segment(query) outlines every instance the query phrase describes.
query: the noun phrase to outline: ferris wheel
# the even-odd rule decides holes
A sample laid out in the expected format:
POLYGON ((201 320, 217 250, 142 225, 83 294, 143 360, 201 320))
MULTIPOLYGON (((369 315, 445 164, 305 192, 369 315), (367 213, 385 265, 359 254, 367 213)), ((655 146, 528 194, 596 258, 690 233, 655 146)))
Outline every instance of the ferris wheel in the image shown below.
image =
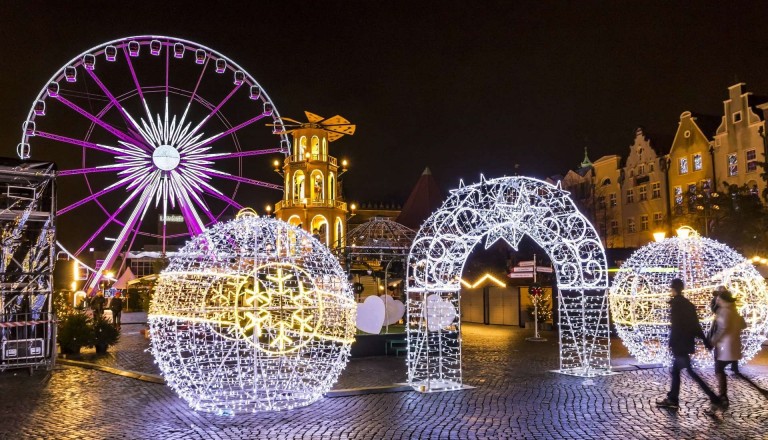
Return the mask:
POLYGON ((263 190, 283 190, 282 186, 258 179, 259 173, 270 171, 270 167, 247 163, 250 157, 272 154, 288 154, 290 143, 277 110, 266 92, 250 74, 226 56, 194 42, 163 36, 136 36, 112 41, 85 51, 68 62, 54 74, 36 98, 24 123, 17 153, 23 160, 33 155, 55 160, 60 166, 58 222, 68 224, 67 233, 60 235, 69 253, 76 257, 109 235, 112 242, 104 259, 100 261, 88 283, 89 291, 96 286, 105 271, 113 267, 121 252, 129 251, 141 243, 154 242, 165 251, 168 241, 200 233, 221 218, 243 208, 243 201, 263 190))

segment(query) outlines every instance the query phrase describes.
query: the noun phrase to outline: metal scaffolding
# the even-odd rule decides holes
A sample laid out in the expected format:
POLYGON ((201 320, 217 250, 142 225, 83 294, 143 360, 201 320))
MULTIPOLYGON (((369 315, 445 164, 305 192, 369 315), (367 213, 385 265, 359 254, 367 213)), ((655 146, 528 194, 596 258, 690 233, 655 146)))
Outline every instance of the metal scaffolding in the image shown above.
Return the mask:
POLYGON ((0 371, 13 368, 51 368, 55 362, 56 352, 56 320, 52 310, 53 270, 55 254, 55 183, 56 171, 54 163, 0 158, 0 371))

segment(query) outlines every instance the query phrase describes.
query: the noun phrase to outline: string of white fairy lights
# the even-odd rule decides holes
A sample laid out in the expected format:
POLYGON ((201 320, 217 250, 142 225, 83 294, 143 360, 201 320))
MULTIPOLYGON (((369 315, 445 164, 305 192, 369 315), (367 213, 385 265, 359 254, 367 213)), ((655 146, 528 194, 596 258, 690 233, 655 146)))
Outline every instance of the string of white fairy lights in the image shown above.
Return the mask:
POLYGON ((516 249, 523 236, 527 235, 546 251, 556 270, 558 293, 560 337, 560 372, 584 376, 604 374, 610 367, 610 348, 607 305, 605 290, 607 286, 607 264, 604 250, 595 229, 577 209, 566 191, 557 186, 532 178, 514 176, 487 180, 454 190, 442 206, 424 222, 414 241, 409 255, 407 297, 409 355, 408 360, 408 381, 420 390, 457 389, 462 386, 459 305, 460 280, 463 267, 473 247, 485 237, 486 249, 501 238, 516 249))
POLYGON ((168 384, 194 409, 224 414, 289 409, 310 404, 323 396, 336 381, 347 362, 355 331, 355 303, 346 276, 337 260, 324 245, 304 231, 279 220, 259 217, 250 212, 232 221, 215 225, 191 240, 173 259, 160 276, 149 313, 151 350, 168 384))
MULTIPOLYGON (((710 309, 711 294, 719 285, 723 285, 734 294, 737 300, 737 309, 746 320, 748 327, 742 334, 743 362, 749 361, 761 348, 761 344, 768 334, 768 294, 765 281, 750 261, 728 246, 715 240, 703 237, 688 228, 683 228, 677 236, 651 243, 637 250, 621 266, 610 289, 609 300, 613 322, 621 339, 630 352, 640 363, 670 365, 671 357, 668 347, 669 323, 669 285, 672 279, 679 278, 685 282, 684 294, 696 307, 700 322, 706 334, 709 330, 714 316, 710 309)), ((692 359, 697 366, 709 366, 713 364, 713 357, 700 342, 692 359)))

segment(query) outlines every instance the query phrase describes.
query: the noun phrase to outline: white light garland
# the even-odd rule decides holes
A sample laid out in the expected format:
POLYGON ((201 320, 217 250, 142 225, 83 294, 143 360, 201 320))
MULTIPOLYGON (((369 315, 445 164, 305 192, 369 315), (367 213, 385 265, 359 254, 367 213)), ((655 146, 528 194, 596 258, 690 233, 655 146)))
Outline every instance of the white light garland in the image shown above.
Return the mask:
POLYGON ((168 384, 195 409, 226 414, 266 410, 281 410, 307 405, 319 399, 336 381, 347 362, 355 331, 355 303, 343 269, 327 248, 304 231, 279 220, 241 213, 236 220, 214 226, 190 241, 177 255, 160 276, 148 317, 151 334, 151 350, 168 384))
POLYGON ((432 214, 421 227, 413 243, 409 257, 407 296, 409 358, 408 382, 417 388, 427 390, 454 389, 462 387, 459 299, 463 266, 475 245, 485 237, 486 249, 502 238, 515 249, 523 236, 528 235, 547 252, 556 270, 558 291, 560 338, 560 372, 590 377, 607 373, 610 367, 610 346, 606 295, 607 281, 607 267, 605 253, 596 231, 561 188, 536 179, 515 176, 488 180, 454 190, 439 210, 432 214))
MULTIPOLYGON (((725 285, 737 299, 737 309, 746 320, 748 327, 742 334, 743 356, 745 362, 753 357, 759 351, 768 331, 768 293, 764 279, 747 259, 726 245, 688 231, 685 238, 678 236, 651 243, 637 250, 621 267, 611 287, 609 298, 613 322, 621 339, 630 352, 641 363, 671 365, 671 355, 668 348, 670 283, 673 278, 681 278, 685 283, 684 295, 696 306, 701 324, 706 334, 711 326, 713 315, 710 309, 712 293, 718 285, 725 285)), ((712 354, 699 342, 692 361, 699 366, 709 366, 713 364, 712 354)))

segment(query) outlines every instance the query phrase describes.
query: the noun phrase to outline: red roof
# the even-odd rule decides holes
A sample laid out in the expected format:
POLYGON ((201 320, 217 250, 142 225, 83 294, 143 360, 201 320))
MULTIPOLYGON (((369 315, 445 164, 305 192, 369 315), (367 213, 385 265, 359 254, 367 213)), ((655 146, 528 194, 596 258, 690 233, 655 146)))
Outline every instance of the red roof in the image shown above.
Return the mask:
POLYGON ((442 205, 443 201, 443 195, 431 173, 430 168, 426 167, 413 189, 396 221, 399 223, 415 230, 419 229, 423 221, 427 219, 434 211, 442 205))

